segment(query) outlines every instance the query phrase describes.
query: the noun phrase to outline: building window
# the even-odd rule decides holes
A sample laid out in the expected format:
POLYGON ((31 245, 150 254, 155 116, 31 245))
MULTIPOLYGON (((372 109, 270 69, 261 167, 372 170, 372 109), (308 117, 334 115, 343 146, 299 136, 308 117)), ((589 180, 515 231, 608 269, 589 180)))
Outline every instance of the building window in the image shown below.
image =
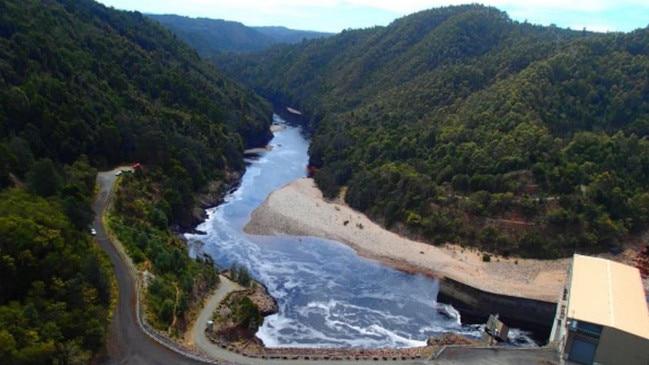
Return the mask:
POLYGON ((576 321, 577 323, 576 328, 576 332, 581 335, 584 336, 595 339, 599 339, 601 337, 602 327, 601 325, 592 324, 587 322, 580 321, 576 321))

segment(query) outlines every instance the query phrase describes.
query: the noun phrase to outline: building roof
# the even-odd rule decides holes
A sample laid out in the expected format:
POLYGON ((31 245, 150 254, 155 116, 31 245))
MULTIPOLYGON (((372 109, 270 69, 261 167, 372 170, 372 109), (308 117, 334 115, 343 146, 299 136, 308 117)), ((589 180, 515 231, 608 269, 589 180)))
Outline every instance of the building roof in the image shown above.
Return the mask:
POLYGON ((574 255, 570 283, 570 294, 567 312, 567 317, 621 330, 649 340, 649 313, 639 270, 635 268, 605 259, 579 255, 574 255))

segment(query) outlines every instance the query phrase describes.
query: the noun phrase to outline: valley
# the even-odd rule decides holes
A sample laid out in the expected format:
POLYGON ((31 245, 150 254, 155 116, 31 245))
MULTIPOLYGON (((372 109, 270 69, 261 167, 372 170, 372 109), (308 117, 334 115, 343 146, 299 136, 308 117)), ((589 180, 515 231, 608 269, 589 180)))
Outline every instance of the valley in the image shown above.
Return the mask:
MULTIPOLYGON (((232 316, 269 351, 250 362, 284 361, 286 348, 311 349, 320 361, 333 360, 325 349, 350 353, 373 351, 358 360, 372 361, 380 351, 425 348, 428 338, 450 332, 476 340, 487 315, 498 311, 524 339, 528 328, 543 346, 566 281, 573 253, 601 257, 638 267, 647 296, 649 199, 649 28, 604 33, 519 22, 500 9, 476 4, 433 8, 398 17, 389 24, 332 33, 263 26, 250 27, 239 22, 118 10, 91 0, 0 0, 0 275, 0 364, 211 363, 187 338, 207 296, 228 287, 220 273, 236 274, 243 285, 263 284, 278 303, 279 311, 262 319, 255 304, 240 298, 232 316), (450 304, 459 310, 462 320, 438 312, 450 304)), ((464 356, 450 350, 434 363, 451 363, 464 356)), ((521 362, 511 351, 502 358, 488 350, 490 360, 521 362)), ((549 347, 533 353, 545 362, 554 359, 549 347)), ((413 363, 433 361, 428 354, 404 359, 413 363)), ((401 362, 400 355, 378 356, 379 361, 401 362)), ((483 356, 470 351, 474 364, 483 356)))

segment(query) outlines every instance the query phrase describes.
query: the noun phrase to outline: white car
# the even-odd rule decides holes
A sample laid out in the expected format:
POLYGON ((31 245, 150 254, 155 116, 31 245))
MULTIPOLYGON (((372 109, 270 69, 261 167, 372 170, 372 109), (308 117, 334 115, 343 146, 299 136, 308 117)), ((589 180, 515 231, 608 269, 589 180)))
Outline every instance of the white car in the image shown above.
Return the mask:
POLYGON ((115 175, 118 176, 122 175, 123 171, 122 170, 118 170, 120 171, 117 171, 115 175))
POLYGON ((95 232, 97 231, 93 228, 90 229, 90 234, 94 236, 94 234, 95 236, 97 232, 95 232))

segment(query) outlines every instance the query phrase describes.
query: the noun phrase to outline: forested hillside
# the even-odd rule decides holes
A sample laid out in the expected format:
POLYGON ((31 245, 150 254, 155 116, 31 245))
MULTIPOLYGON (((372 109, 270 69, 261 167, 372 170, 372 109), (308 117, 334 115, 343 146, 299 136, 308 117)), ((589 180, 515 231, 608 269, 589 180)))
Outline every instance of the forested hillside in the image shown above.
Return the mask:
POLYGON ((221 52, 246 52, 259 51, 278 43, 297 43, 305 39, 322 38, 331 34, 311 31, 289 29, 284 27, 251 27, 237 22, 218 19, 200 18, 193 18, 175 15, 165 15, 147 14, 146 16, 161 23, 194 48, 205 58, 209 58, 221 52))
POLYGON ((43 197, 18 189, 0 191, 0 297, 0 364, 88 364, 93 355, 103 343, 108 324, 108 312, 111 296, 108 261, 91 239, 86 225, 82 229, 77 225, 88 220, 84 215, 79 222, 72 217, 93 211, 80 209, 90 199, 96 171, 79 161, 71 167, 66 167, 66 176, 63 189, 72 193, 67 195, 43 197), (81 198, 76 204, 70 201, 81 198))
POLYGON ((649 28, 629 33, 598 34, 515 22, 498 9, 474 5, 433 9, 405 17, 386 27, 345 31, 341 35, 291 46, 277 46, 256 55, 221 56, 217 64, 277 103, 288 103, 310 116, 309 124, 315 133, 310 150, 310 162, 316 170, 315 181, 329 198, 344 191, 346 202, 394 230, 435 243, 454 242, 504 254, 551 258, 579 252, 602 251, 646 230, 649 223, 649 59, 649 28))
POLYGON ((275 43, 287 43, 289 44, 298 43, 304 40, 323 38, 334 35, 334 33, 321 32, 308 30, 300 30, 292 29, 281 26, 252 26, 252 28, 265 35, 273 39, 275 43))
POLYGON ((218 189, 244 169, 243 147, 260 145, 268 141, 271 107, 251 91, 241 88, 200 59, 196 52, 175 38, 167 29, 137 13, 118 12, 88 0, 0 0, 0 278, 0 364, 88 364, 105 339, 111 295, 109 263, 90 235, 97 170, 115 167, 119 164, 141 162, 141 169, 127 178, 138 188, 126 187, 130 200, 120 199, 122 219, 133 226, 118 228, 145 233, 147 269, 156 277, 152 287, 159 292, 147 296, 152 324, 173 333, 182 330, 183 318, 202 291, 207 290, 218 278, 210 262, 189 259, 184 243, 173 237, 170 227, 192 227, 195 196, 209 185, 218 189), (172 306, 157 299, 169 288, 173 290, 172 306))
MULTIPOLYGON (((171 207, 170 219, 187 228, 191 223, 192 192, 201 188, 210 180, 222 178, 225 171, 240 171, 244 168, 242 155, 244 147, 264 144, 269 137, 270 108, 253 93, 239 87, 202 61, 192 49, 177 40, 167 29, 137 13, 117 12, 90 1, 50 1, 2 1, 0 12, 0 136, 11 153, 20 158, 29 153, 36 160, 50 157, 55 163, 70 164, 85 154, 93 166, 105 167, 130 161, 158 167, 168 173, 169 185, 179 196, 167 199, 171 207), (24 146, 27 151, 15 150, 24 146)), ((29 169, 28 160, 2 166, 0 175, 7 184, 7 172, 15 172, 20 179, 29 169)))

